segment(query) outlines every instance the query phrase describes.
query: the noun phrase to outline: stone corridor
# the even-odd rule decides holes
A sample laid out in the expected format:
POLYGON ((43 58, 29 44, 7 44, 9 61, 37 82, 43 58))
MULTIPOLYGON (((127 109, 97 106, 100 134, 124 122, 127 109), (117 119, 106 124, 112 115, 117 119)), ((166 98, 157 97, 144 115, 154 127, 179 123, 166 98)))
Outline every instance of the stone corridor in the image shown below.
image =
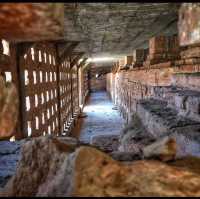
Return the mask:
POLYGON ((70 3, 17 3, 0 3, 0 197, 130 197, 160 197, 200 196, 200 30, 200 3, 113 3, 90 3, 72 2, 70 3))
POLYGON ((120 116, 118 111, 114 109, 114 106, 110 99, 109 100, 108 93, 105 91, 101 91, 97 92, 93 92, 90 96, 88 102, 82 111, 88 116, 84 118, 80 134, 80 141, 82 141, 86 143, 89 143, 93 136, 110 135, 119 135, 120 132, 123 127, 123 120, 120 116))

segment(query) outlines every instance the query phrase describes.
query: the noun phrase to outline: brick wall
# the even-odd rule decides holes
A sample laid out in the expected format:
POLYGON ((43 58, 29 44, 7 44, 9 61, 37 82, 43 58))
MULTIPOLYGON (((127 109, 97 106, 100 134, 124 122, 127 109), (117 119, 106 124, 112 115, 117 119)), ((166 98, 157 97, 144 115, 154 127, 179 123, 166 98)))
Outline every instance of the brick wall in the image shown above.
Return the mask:
POLYGON ((151 97, 156 95, 155 90, 156 87, 162 87, 160 86, 166 87, 170 85, 171 85, 172 79, 173 69, 171 68, 161 68, 163 69, 158 69, 136 70, 122 71, 115 73, 111 73, 107 74, 107 91, 108 91, 113 102, 118 106, 120 111, 124 118, 128 121, 130 118, 132 112, 135 111, 136 107, 136 101, 144 98, 151 97))
POLYGON ((89 87, 91 92, 99 91, 103 90, 106 90, 106 73, 110 71, 110 68, 108 67, 100 67, 96 68, 91 68, 89 74, 89 87))

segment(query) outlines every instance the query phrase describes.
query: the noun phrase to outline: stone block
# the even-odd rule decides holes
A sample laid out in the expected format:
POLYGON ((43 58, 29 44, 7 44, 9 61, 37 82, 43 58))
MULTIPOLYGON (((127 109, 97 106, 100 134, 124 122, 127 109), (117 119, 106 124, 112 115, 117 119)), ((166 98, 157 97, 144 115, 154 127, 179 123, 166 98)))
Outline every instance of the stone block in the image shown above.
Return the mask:
POLYGON ((188 98, 186 102, 186 107, 188 107, 188 111, 189 110, 193 113, 199 115, 200 118, 200 95, 198 96, 188 96, 188 98))
POLYGON ((97 136, 92 136, 90 142, 91 145, 96 147, 102 150, 107 152, 116 151, 118 150, 119 140, 119 135, 95 135, 97 136))
MULTIPOLYGON (((177 59, 179 56, 179 49, 178 40, 177 36, 173 35, 174 36, 158 36, 154 37, 149 40, 149 54, 147 58, 147 61, 149 61, 150 66, 152 64, 154 64, 161 63, 166 61, 173 60, 177 59)), ((148 63, 148 62, 146 63, 147 65, 148 63)))
POLYGON ((187 88, 191 90, 195 90, 200 91, 200 75, 199 71, 198 73, 192 73, 192 70, 191 72, 185 73, 176 73, 172 75, 172 83, 174 86, 187 88))
POLYGON ((184 89, 182 90, 178 90, 175 92, 171 94, 173 94, 169 102, 169 105, 177 110, 179 114, 197 121, 200 121, 200 92, 198 91, 188 90, 184 89))
POLYGON ((200 42, 200 4, 198 3, 183 3, 180 8, 179 11, 178 29, 179 35, 180 45, 183 46, 188 45, 199 44, 200 42))
POLYGON ((143 150, 142 150, 144 158, 158 158, 162 160, 163 161, 167 161, 176 159, 175 158, 177 149, 176 148, 176 144, 175 140, 171 138, 165 137, 143 148, 143 150))
POLYGON ((165 36, 155 36, 157 37, 152 37, 149 41, 149 54, 158 54, 156 53, 161 54, 167 52, 167 40, 165 36))
POLYGON ((136 64, 142 64, 142 62, 146 60, 148 52, 148 49, 137 49, 133 51, 133 63, 136 64))
POLYGON ((180 54, 180 55, 182 59, 191 58, 199 58, 200 56, 200 47, 189 47, 186 49, 181 51, 180 54))
POLYGON ((142 152, 144 158, 158 158, 163 161, 171 161, 177 159, 181 159, 190 156, 196 157, 200 158, 200 140, 198 135, 199 133, 199 127, 195 127, 191 129, 190 128, 190 132, 184 131, 176 131, 170 135, 159 138, 158 139, 157 141, 143 148, 142 152))
POLYGON ((181 166, 176 165, 175 161, 173 166, 159 161, 151 160, 140 160, 133 163, 122 163, 114 160, 108 155, 91 147, 81 147, 75 150, 75 152, 70 153, 65 149, 69 146, 65 145, 64 150, 58 150, 57 146, 49 139, 45 145, 43 139, 41 139, 36 142, 34 141, 25 146, 23 150, 22 158, 18 165, 17 172, 9 182, 4 190, 1 190, 0 196, 20 197, 25 196, 36 196, 67 197, 71 196, 78 197, 103 197, 144 196, 167 196, 200 196, 199 185, 200 187, 200 176, 195 167, 199 165, 199 160, 195 159, 192 165, 183 159, 184 168, 180 169, 181 166))
POLYGON ((139 116, 142 122, 146 128, 148 132, 152 134, 155 138, 157 138, 161 136, 167 135, 173 132, 178 129, 181 129, 182 131, 186 131, 186 127, 189 126, 191 127, 196 125, 200 125, 200 122, 187 118, 180 116, 178 111, 169 107, 167 107, 167 102, 159 100, 152 99, 148 99, 146 100, 139 100, 138 104, 137 105, 137 113, 139 116))
POLYGON ((152 135, 148 133, 147 129, 145 127, 142 123, 140 118, 138 117, 136 113, 135 112, 132 116, 130 121, 129 122, 121 132, 120 135, 120 140, 119 151, 124 152, 131 152, 134 154, 141 154, 141 151, 143 147, 151 143, 155 140, 152 135))

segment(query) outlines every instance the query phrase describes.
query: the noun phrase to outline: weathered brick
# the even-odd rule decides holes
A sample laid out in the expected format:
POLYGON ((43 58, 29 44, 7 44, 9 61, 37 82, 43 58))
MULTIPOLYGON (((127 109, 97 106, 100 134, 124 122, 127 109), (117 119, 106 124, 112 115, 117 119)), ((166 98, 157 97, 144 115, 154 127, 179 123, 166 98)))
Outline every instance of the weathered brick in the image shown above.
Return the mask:
POLYGON ((180 54, 182 59, 191 58, 199 58, 200 56, 200 47, 190 47, 192 48, 188 48, 186 49, 181 51, 180 54))
POLYGON ((167 52, 167 44, 166 37, 164 36, 158 36, 151 38, 149 41, 149 54, 151 54, 162 53, 167 52))
POLYGON ((197 90, 200 91, 200 73, 192 73, 192 71, 189 73, 190 72, 186 73, 177 73, 173 74, 172 79, 172 83, 174 86, 183 87, 193 90, 197 90))
POLYGON ((196 44, 200 43, 200 4, 198 3, 183 3, 179 11, 178 29, 179 35, 180 45, 182 46, 196 44))
POLYGON ((178 40, 177 36, 173 35, 174 36, 158 36, 154 37, 149 40, 149 55, 147 56, 147 60, 144 65, 150 65, 160 63, 171 60, 175 60, 175 59, 179 58, 179 49, 178 40))
POLYGON ((146 60, 148 52, 148 49, 137 49, 133 51, 133 60, 134 64, 141 64, 142 62, 146 60))

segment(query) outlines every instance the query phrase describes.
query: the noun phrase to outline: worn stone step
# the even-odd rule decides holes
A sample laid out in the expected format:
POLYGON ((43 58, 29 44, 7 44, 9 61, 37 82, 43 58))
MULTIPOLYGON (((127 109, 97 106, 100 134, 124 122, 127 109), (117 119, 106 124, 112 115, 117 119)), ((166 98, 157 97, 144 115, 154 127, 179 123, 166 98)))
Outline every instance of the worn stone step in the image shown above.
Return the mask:
POLYGON ((200 122, 182 116, 178 114, 178 111, 167 106, 167 102, 159 100, 153 99, 146 99, 144 100, 139 100, 137 104, 137 112, 141 120, 148 131, 150 133, 156 138, 161 136, 166 135, 177 132, 181 132, 184 133, 190 131, 198 131, 199 128, 200 130, 200 122))

